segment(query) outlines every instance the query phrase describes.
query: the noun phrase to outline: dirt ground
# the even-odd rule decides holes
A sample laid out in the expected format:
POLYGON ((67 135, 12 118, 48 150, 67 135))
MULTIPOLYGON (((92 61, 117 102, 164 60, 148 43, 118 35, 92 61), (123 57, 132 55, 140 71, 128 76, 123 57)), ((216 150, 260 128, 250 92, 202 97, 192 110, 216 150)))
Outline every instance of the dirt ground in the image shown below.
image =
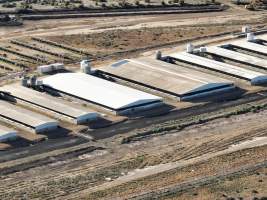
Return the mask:
MULTIPOLYGON (((252 139, 256 137, 263 138, 266 136, 266 110, 256 113, 252 113, 220 119, 199 125, 192 126, 181 131, 168 133, 161 136, 146 139, 136 142, 128 144, 120 145, 121 138, 120 134, 115 137, 100 140, 94 144, 99 145, 105 148, 91 153, 82 154, 76 157, 65 158, 64 160, 55 160, 51 164, 43 165, 18 172, 1 176, 1 182, 0 195, 1 199, 16 199, 22 196, 28 197, 30 199, 34 198, 51 199, 58 198, 71 199, 79 197, 83 197, 95 199, 103 198, 107 195, 114 198, 123 195, 127 196, 139 193, 140 191, 149 191, 165 183, 162 181, 153 181, 153 177, 147 181, 137 181, 135 187, 130 186, 131 190, 126 189, 123 185, 111 190, 106 188, 103 192, 101 184, 108 183, 112 180, 131 174, 137 169, 142 169, 151 166, 155 166, 166 163, 170 164, 174 162, 185 163, 192 158, 203 156, 207 157, 221 150, 226 150, 234 144, 241 143, 252 139), (86 191, 96 187, 98 192, 91 193, 86 191)), ((210 175, 220 170, 232 169, 241 167, 245 164, 251 164, 266 161, 266 145, 251 151, 257 151, 250 154, 240 152, 239 156, 235 155, 217 158, 214 158, 214 164, 210 165, 211 161, 203 164, 204 167, 192 166, 193 171, 186 167, 183 176, 177 171, 177 179, 172 175, 172 179, 168 176, 162 175, 169 183, 173 183, 201 176, 205 174, 210 175)))
MULTIPOLYGON (((37 42, 30 39, 32 36, 42 38, 79 49, 86 51, 96 59, 93 65, 103 64, 103 60, 112 62, 117 59, 136 56, 146 51, 161 48, 180 45, 184 45, 188 40, 204 38, 210 36, 236 32, 241 30, 241 26, 249 24, 255 28, 262 28, 266 27, 266 20, 267 14, 264 12, 257 12, 257 14, 238 8, 233 8, 222 12, 185 14, 157 16, 157 15, 148 16, 120 17, 77 19, 69 19, 30 21, 26 21, 24 26, 20 28, 0 28, 0 40, 3 42, 1 46, 24 55, 32 55, 34 58, 29 58, 2 51, 0 53, 5 58, 27 66, 30 71, 34 70, 39 65, 47 64, 55 62, 62 62, 78 67, 77 63, 82 59, 87 58, 86 56, 53 46, 37 42), (34 50, 11 43, 12 40, 18 40, 30 45, 38 48, 40 50, 34 50), (43 50, 53 53, 52 54, 43 52, 43 50), (238 14, 234 13, 238 10, 238 14), (100 57, 104 59, 98 59, 100 57)), ((6 66, 12 69, 14 73, 22 70, 17 67, 2 63, 6 66)))
POLYGON ((267 167, 255 171, 251 174, 245 174, 244 176, 229 178, 217 184, 205 186, 201 188, 185 192, 181 194, 173 195, 170 197, 164 197, 161 199, 170 200, 179 199, 183 200, 190 199, 195 199, 193 200, 202 199, 204 200, 209 199, 234 199, 232 198, 239 199, 259 199, 263 200, 267 198, 267 189, 266 185, 267 167))

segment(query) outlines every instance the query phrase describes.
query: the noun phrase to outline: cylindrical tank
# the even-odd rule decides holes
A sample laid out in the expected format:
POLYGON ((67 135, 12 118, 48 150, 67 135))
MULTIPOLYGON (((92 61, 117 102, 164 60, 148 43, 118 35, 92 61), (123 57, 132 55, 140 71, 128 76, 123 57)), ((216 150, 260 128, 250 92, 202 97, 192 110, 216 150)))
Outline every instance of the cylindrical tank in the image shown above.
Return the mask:
POLYGON ((37 77, 34 75, 30 78, 30 86, 32 87, 36 86, 37 77))
POLYGON ((28 85, 28 78, 24 76, 21 80, 21 85, 25 87, 29 86, 28 85))
POLYGON ((80 67, 82 72, 87 74, 91 74, 91 70, 90 61, 88 60, 82 60, 80 63, 80 67))
POLYGON ((194 46, 190 43, 188 44, 187 45, 186 52, 188 53, 192 53, 194 50, 194 46))
POLYGON ((161 51, 157 51, 156 54, 156 58, 157 60, 161 60, 162 58, 162 52, 161 51))
POLYGON ((247 41, 250 41, 248 42, 253 41, 255 40, 255 37, 253 33, 247 33, 247 41))
POLYGON ((249 33, 250 31, 250 27, 248 26, 243 26, 242 29, 242 33, 249 33))

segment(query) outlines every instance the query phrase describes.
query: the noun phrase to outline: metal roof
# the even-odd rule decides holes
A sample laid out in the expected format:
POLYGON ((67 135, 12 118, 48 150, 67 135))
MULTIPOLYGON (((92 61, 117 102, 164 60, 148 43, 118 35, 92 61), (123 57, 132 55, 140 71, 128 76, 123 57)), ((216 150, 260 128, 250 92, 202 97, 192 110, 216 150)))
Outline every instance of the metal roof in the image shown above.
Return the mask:
POLYGON ((250 64, 254 66, 259 66, 259 67, 267 69, 267 61, 263 59, 249 55, 226 49, 219 47, 214 46, 212 47, 207 47, 207 51, 210 53, 221 56, 225 58, 232 59, 230 60, 241 61, 239 62, 250 64))
POLYGON ((251 81, 252 84, 256 84, 265 83, 267 82, 267 75, 262 73, 246 69, 236 66, 221 62, 217 61, 207 58, 192 54, 184 52, 179 53, 171 54, 170 57, 187 62, 201 66, 202 66, 211 70, 216 71, 230 75, 247 80, 251 81))
POLYGON ((27 127, 35 128, 39 126, 43 126, 47 124, 57 124, 57 121, 42 115, 20 107, 14 105, 8 102, 0 100, 0 115, 7 119, 21 124, 27 127))
POLYGON ((50 87, 54 89, 74 96, 108 108, 114 110, 126 109, 131 107, 144 105, 145 104, 154 103, 155 101, 159 101, 163 100, 159 97, 134 89, 111 82, 94 76, 81 73, 60 73, 43 79, 43 85, 50 87))
POLYGON ((24 87, 20 85, 14 84, 10 85, 6 85, 2 87, 0 87, 0 91, 7 92, 9 93, 16 98, 32 103, 36 105, 44 108, 72 118, 77 118, 88 115, 89 114, 98 115, 98 113, 88 108, 79 106, 74 104, 75 103, 70 103, 62 99, 56 98, 49 95, 48 94, 39 92, 29 88, 24 87))
POLYGON ((267 55, 267 47, 263 45, 257 44, 252 42, 244 41, 237 41, 230 43, 230 45, 234 45, 245 49, 251 50, 255 52, 259 52, 267 55))
POLYGON ((210 90, 218 88, 223 86, 227 86, 232 85, 232 82, 218 77, 195 70, 190 69, 185 67, 178 66, 154 59, 148 58, 140 58, 138 59, 129 59, 120 61, 106 67, 99 68, 99 70, 103 72, 114 76, 120 78, 135 82, 150 88, 174 95, 181 96, 191 93, 203 92, 206 90, 210 90))

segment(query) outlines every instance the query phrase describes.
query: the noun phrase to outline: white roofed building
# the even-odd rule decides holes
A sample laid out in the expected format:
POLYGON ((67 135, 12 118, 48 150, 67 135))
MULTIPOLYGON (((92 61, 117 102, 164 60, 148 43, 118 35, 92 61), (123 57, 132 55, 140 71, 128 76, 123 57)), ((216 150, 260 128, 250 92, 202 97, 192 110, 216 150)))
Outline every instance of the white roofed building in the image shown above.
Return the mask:
POLYGON ((60 93, 66 94, 86 101, 91 103, 113 111, 117 113, 120 112, 133 111, 147 109, 153 107, 162 103, 162 98, 151 94, 111 82, 94 76, 81 73, 60 73, 43 79, 43 86, 57 91, 60 93))

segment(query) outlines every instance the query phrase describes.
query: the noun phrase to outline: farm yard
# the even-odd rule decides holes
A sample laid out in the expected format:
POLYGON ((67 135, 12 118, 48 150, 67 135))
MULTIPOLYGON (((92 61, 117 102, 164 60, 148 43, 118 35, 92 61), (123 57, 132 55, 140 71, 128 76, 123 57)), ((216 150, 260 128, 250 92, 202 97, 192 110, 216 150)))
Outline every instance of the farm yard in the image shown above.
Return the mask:
POLYGON ((117 22, 106 21, 108 25, 103 25, 97 21, 89 20, 78 20, 78 25, 80 22, 80 28, 69 30, 70 20, 63 20, 59 22, 63 27, 54 32, 53 22, 48 24, 45 20, 36 26, 43 31, 31 30, 35 27, 34 22, 32 25, 25 25, 25 36, 21 36, 17 39, 7 39, 0 45, 0 52, 2 74, 24 70, 31 71, 35 69, 39 65, 57 62, 63 62, 67 64, 73 64, 78 62, 82 59, 90 59, 96 63, 100 60, 115 59, 124 56, 134 56, 142 52, 155 49, 166 46, 174 46, 177 44, 182 44, 194 39, 207 38, 231 33, 238 32, 245 23, 249 20, 252 27, 257 28, 257 27, 264 28, 266 25, 264 21, 266 16, 264 15, 257 16, 253 15, 249 15, 241 19, 238 17, 233 21, 223 15, 221 19, 212 19, 214 24, 211 28, 204 19, 196 25, 194 20, 184 19, 186 13, 176 23, 174 16, 170 16, 174 23, 170 26, 166 26, 163 17, 160 22, 156 22, 157 18, 153 17, 147 17, 154 21, 148 25, 134 24, 141 20, 144 24, 146 19, 138 16, 136 22, 130 17, 126 17, 129 22, 123 23, 121 28, 117 29, 117 23, 121 23, 119 19, 117 22), (56 36, 64 31, 64 35, 56 36), (31 36, 26 36, 28 31, 31 36), (67 34, 64 29, 68 30, 67 34))
POLYGON ((18 137, 13 140, 0 142, 0 200, 19 199, 153 199, 199 199, 203 200, 216 199, 228 200, 255 199, 263 200, 267 198, 266 186, 267 176, 267 92, 266 88, 267 72, 266 63, 267 53, 267 14, 265 10, 251 11, 228 0, 207 1, 203 0, 168 1, 154 0, 124 0, 118 1, 108 0, 48 1, 0 1, 0 10, 10 13, 22 12, 23 26, 0 26, 0 66, 1 102, 0 125, 15 131, 18 137), (164 14, 154 13, 159 9, 161 13, 167 9, 171 11, 188 7, 195 9, 207 6, 221 6, 221 10, 164 14), (42 120, 53 125, 56 130, 39 133, 29 119, 33 113, 42 120), (62 70, 41 73, 38 67, 56 64, 63 66, 62 70), (9 105, 10 109, 26 111, 18 113, 24 119, 8 117, 11 111, 4 113, 4 105, 9 105), (246 25, 256 35, 249 42, 243 29, 246 25), (145 14, 128 13, 123 8, 142 9, 142 12, 153 11, 145 14), (122 8, 123 15, 106 16, 107 11, 112 13, 122 8), (94 120, 78 124, 78 119, 85 116, 94 120), (133 113, 122 114, 121 110, 128 106, 133 113), (84 69, 81 61, 88 61, 89 73, 84 69), (241 44, 252 45, 249 49, 241 48, 241 44), (196 56, 193 61, 185 60, 190 56, 196 56), (189 42, 195 48, 188 52, 189 42), (220 50, 218 55, 211 54, 215 49, 220 50), (226 52, 223 57, 219 53, 231 51, 230 57, 226 52), (195 60, 206 61, 199 64, 194 64, 195 60), (196 97, 191 99, 181 99, 185 96, 196 97), (148 110, 141 110, 141 106, 148 106, 148 110), (257 80, 260 84, 254 85, 252 80, 257 80), (127 104, 117 106, 126 99, 127 104), (104 10, 105 16, 97 16, 104 10), (244 55, 238 58, 232 55, 244 55), (153 108, 152 103, 159 104, 153 108), (88 81, 89 77, 95 81, 88 81))

